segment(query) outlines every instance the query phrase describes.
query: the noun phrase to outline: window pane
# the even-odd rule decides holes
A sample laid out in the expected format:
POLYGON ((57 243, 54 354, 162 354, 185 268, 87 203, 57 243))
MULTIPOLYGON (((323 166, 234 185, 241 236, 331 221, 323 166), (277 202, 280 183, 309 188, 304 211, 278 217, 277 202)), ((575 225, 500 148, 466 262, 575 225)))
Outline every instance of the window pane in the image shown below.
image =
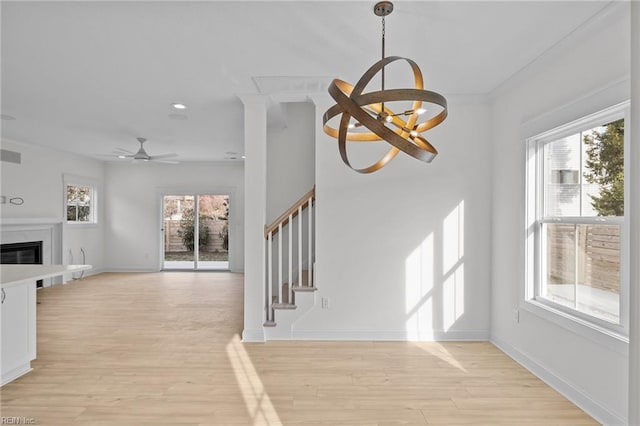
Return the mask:
POLYGON ((541 291, 541 295, 557 303, 573 308, 575 307, 576 260, 576 234, 575 225, 571 224, 546 224, 546 247, 547 259, 545 275, 541 291))
POLYGON ((78 221, 85 222, 90 221, 90 207, 87 205, 81 205, 79 206, 78 207, 78 221))
POLYGON ((588 216, 624 216, 624 119, 616 121, 604 124, 570 136, 547 143, 543 147, 544 159, 543 167, 544 217, 588 216))
POLYGON ((620 322, 620 225, 578 225, 579 241, 579 254, 578 263, 579 279, 577 290, 578 310, 614 323, 620 322))
POLYGON ((580 134, 574 135, 548 143, 544 147, 544 196, 545 216, 580 216, 581 195, 580 190, 580 162, 581 158, 580 145, 580 134))
POLYGON ((169 268, 184 269, 193 269, 194 265, 194 211, 195 207, 194 200, 194 196, 188 195, 168 195, 163 198, 164 220, 164 266, 169 268))
POLYGON ((620 225, 556 224, 544 224, 544 231, 546 238, 546 266, 541 288, 541 296, 557 303, 613 323, 620 323, 620 225))
POLYGON ((91 188, 85 186, 67 185, 67 202, 70 203, 76 202, 81 203, 86 203, 90 202, 91 188))
POLYGON ((624 216, 624 120, 620 119, 589 130, 583 133, 585 193, 584 202, 584 208, 591 211, 592 215, 605 216, 624 216))
POLYGON ((77 207, 74 205, 68 205, 67 208, 67 221, 76 221, 77 207))

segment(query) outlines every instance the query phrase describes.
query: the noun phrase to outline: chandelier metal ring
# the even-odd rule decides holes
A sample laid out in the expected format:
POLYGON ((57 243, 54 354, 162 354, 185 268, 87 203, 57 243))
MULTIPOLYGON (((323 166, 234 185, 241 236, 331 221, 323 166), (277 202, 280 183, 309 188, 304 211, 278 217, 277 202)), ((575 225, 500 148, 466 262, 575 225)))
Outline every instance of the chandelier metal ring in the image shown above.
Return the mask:
POLYGON ((430 162, 437 154, 437 150, 424 138, 416 134, 434 127, 443 121, 447 115, 447 103, 443 96, 435 92, 422 90, 423 84, 422 73, 415 62, 406 58, 394 56, 382 59, 368 69, 355 86, 336 78, 329 87, 329 93, 337 103, 324 113, 323 124, 325 133, 338 139, 341 158, 347 166, 360 173, 372 173, 383 167, 401 151, 421 161, 430 162), (376 74, 389 64, 399 60, 406 61, 413 70, 415 89, 405 89, 384 90, 362 94, 363 90, 376 74), (389 142, 393 146, 378 162, 358 170, 351 165, 346 152, 346 142, 373 142, 382 140, 389 142), (423 102, 439 105, 443 109, 438 114, 417 125, 419 114, 423 102), (412 101, 412 109, 405 112, 408 117, 406 121, 383 104, 394 101, 412 101), (348 132, 349 123, 351 116, 371 132, 348 132), (342 114, 339 127, 335 129, 326 123, 338 114, 342 114), (396 128, 393 130, 386 126, 385 121, 396 128), (373 117, 370 112, 376 113, 373 117))
POLYGON ((443 96, 435 92, 424 90, 424 84, 421 70, 415 62, 409 59, 397 56, 385 57, 385 17, 393 12, 393 3, 389 1, 379 1, 374 7, 374 14, 382 18, 382 59, 369 68, 354 86, 340 79, 334 79, 328 91, 337 103, 326 111, 323 117, 323 128, 326 134, 338 139, 340 155, 344 163, 353 170, 362 173, 372 173, 383 167, 401 151, 421 161, 431 162, 438 152, 420 133, 436 126, 447 118, 447 101, 443 96), (384 140, 392 146, 381 159, 368 167, 357 169, 351 166, 346 150, 347 142, 375 142, 384 140), (406 89, 385 90, 385 67, 393 61, 407 61, 413 72, 414 88, 406 89), (420 115, 427 111, 422 107, 423 102, 438 105, 442 109, 436 114, 419 123, 420 115), (379 71, 381 75, 381 90, 367 93, 361 93, 379 71), (388 104, 393 102, 411 102, 411 108, 398 113, 388 108, 388 104), (340 124, 334 128, 327 123, 341 113, 340 124), (369 132, 361 130, 349 131, 349 128, 365 127, 369 132), (356 123, 351 123, 351 118, 355 119, 356 123))

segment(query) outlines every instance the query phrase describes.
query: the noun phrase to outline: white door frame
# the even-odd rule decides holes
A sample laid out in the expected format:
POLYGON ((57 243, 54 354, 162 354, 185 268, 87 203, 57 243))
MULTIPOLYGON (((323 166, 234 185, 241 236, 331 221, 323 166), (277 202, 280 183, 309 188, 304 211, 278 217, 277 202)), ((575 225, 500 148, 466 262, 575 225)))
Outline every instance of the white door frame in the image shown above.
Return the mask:
MULTIPOLYGON (((224 195, 228 196, 229 210, 229 217, 228 221, 229 233, 229 245, 228 249, 229 259, 229 270, 234 272, 237 268, 236 265, 238 261, 236 252, 237 242, 237 238, 241 237, 237 231, 238 215, 238 209, 235 207, 237 202, 236 195, 237 187, 215 186, 194 186, 182 187, 178 186, 176 187, 160 187, 156 188, 157 200, 157 208, 158 216, 156 222, 158 227, 160 238, 158 246, 157 263, 159 265, 158 270, 162 270, 164 265, 164 246, 163 223, 164 217, 163 206, 164 196, 171 195, 224 195)), ((194 271, 197 267, 197 251, 194 244, 194 271)), ((197 215, 199 209, 196 202, 195 214, 197 215)), ((194 234, 194 239, 198 236, 194 234)))

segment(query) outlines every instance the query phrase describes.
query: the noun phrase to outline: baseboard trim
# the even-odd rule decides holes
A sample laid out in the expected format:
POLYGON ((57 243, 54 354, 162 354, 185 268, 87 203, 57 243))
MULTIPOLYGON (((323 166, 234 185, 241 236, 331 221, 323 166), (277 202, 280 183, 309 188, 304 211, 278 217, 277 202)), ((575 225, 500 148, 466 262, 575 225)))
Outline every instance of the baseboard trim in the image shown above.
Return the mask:
POLYGON ((53 284, 61 284, 65 285, 73 282, 80 281, 84 278, 91 276, 100 274, 104 272, 103 268, 91 268, 93 269, 84 270, 80 272, 76 272, 71 274, 63 274, 61 282, 55 283, 53 284))
POLYGON ((108 267, 102 269, 102 272, 107 273, 149 273, 162 272, 157 269, 150 268, 120 267, 108 267))
POLYGON ((254 329, 252 330, 244 329, 242 333, 242 341, 245 343, 254 342, 258 342, 262 343, 265 342, 264 331, 261 329, 254 329))
POLYGON ((11 370, 4 373, 1 377, 0 386, 4 386, 12 381, 33 370, 33 367, 32 369, 29 361, 20 365, 11 370))
POLYGON ((424 332, 417 333, 404 331, 397 331, 391 330, 387 331, 375 330, 305 330, 295 329, 295 324, 291 336, 291 340, 317 340, 340 341, 356 341, 360 340, 371 341, 489 341, 489 330, 469 330, 453 331, 431 330, 424 332))
POLYGON ((583 391, 552 372, 548 369, 517 349, 495 335, 491 335, 490 342, 519 364, 529 371, 548 385, 557 391, 599 422, 605 425, 626 425, 626 416, 617 414, 611 411, 593 399, 583 391))

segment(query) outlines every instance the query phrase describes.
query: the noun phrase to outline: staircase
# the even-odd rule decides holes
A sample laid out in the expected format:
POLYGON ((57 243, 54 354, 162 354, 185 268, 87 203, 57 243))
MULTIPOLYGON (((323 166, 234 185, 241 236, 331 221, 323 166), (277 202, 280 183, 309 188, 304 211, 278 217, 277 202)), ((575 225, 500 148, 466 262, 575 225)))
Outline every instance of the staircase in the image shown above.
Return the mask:
POLYGON ((266 290, 264 331, 266 339, 291 338, 291 327, 296 320, 314 305, 316 290, 313 271, 315 230, 314 223, 315 186, 275 220, 272 224, 265 226, 266 262, 265 268, 266 274, 265 280, 266 290))

